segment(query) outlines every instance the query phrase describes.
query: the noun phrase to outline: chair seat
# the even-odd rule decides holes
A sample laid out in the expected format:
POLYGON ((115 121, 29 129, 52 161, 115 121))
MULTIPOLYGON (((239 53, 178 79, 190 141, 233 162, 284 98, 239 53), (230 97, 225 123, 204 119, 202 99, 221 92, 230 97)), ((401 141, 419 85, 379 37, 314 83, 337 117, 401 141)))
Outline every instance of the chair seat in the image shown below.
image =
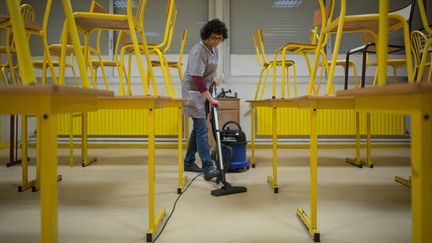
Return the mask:
MULTIPOLYGON (((102 60, 102 62, 105 68, 106 67, 115 67, 117 66, 117 62, 113 60, 102 60)), ((101 65, 100 61, 96 60, 92 60, 92 65, 97 68, 101 66, 101 65)))
POLYGON ((42 31, 42 26, 39 24, 34 22, 26 21, 25 20, 24 24, 27 31, 35 32, 39 32, 42 31))
MULTIPOLYGON (((0 53, 3 54, 8 53, 6 51, 6 47, 4 46, 0 46, 0 53)), ((11 54, 12 53, 16 53, 16 52, 15 48, 11 47, 9 49, 11 54)))
MULTIPOLYGON (((53 44, 49 45, 49 51, 54 54, 58 56, 62 55, 61 54, 61 50, 62 46, 61 44, 53 44)), ((73 45, 67 45, 66 48, 66 54, 69 55, 74 53, 74 50, 73 45)), ((93 54, 97 54, 97 50, 93 48, 90 48, 90 53, 93 54)), ((81 48, 84 49, 83 45, 81 48)))
MULTIPOLYGON (((343 66, 345 67, 346 65, 346 60, 337 60, 336 63, 336 65, 343 66)), ((354 61, 350 60, 349 61, 349 67, 355 66, 355 65, 354 61)), ((328 64, 330 64, 333 62, 331 61, 327 61, 328 64)))
POLYGON ((125 15, 98 13, 80 12, 75 12, 74 16, 77 26, 79 29, 85 32, 90 32, 96 29, 121 30, 129 30, 129 27, 126 14, 125 15))
MULTIPOLYGON (((167 63, 169 67, 176 67, 178 66, 178 62, 172 61, 168 61, 167 63)), ((155 61, 151 61, 152 66, 160 66, 160 61, 159 61, 153 60, 155 61)))
MULTIPOLYGON (((362 15, 355 15, 345 16, 345 21, 343 31, 346 32, 354 32, 371 31, 378 34, 379 24, 379 14, 364 14, 362 15)), ((396 14, 389 13, 388 28, 390 32, 402 27, 400 19, 396 18, 396 14)), ((332 22, 326 30, 326 32, 332 33, 336 32, 339 26, 339 16, 332 21, 332 22)))
MULTIPOLYGON (((404 59, 390 59, 388 60, 387 61, 387 65, 396 67, 397 66, 402 66, 406 65, 406 60, 404 59)), ((373 62, 371 62, 366 65, 368 66, 376 66, 379 64, 375 61, 373 62)))
MULTIPOLYGON (((43 67, 44 61, 34 61, 33 64, 34 67, 40 69, 44 68, 43 67)), ((58 67, 60 66, 60 63, 57 61, 52 61, 53 66, 58 67)), ((66 63, 65 66, 66 67, 72 67, 72 64, 70 64, 66 63)))
MULTIPOLYGON (((291 66, 295 64, 295 61, 291 60, 286 60, 285 62, 285 66, 291 66)), ((264 67, 268 67, 273 65, 273 62, 266 62, 268 63, 264 63, 264 67)), ((282 65, 282 61, 281 60, 278 60, 277 62, 276 60, 276 64, 277 66, 281 66, 282 65)))
POLYGON ((277 49, 275 53, 279 53, 280 52, 284 49, 288 52, 293 53, 309 53, 316 50, 317 45, 315 44, 306 43, 294 42, 288 42, 290 43, 286 43, 282 46, 277 49))
POLYGON ((0 25, 9 21, 11 19, 9 18, 11 17, 7 16, 0 15, 0 25))

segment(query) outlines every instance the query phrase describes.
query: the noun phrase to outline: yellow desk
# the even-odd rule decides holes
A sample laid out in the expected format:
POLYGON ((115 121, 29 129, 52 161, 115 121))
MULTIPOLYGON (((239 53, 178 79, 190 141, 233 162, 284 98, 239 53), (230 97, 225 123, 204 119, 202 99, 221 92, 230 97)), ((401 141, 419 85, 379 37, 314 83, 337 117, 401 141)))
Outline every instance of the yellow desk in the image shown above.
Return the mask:
POLYGON ((411 185, 412 231, 413 229, 412 242, 432 242, 432 237, 430 230, 432 219, 432 118, 432 85, 420 84, 398 84, 379 87, 341 91, 337 92, 337 96, 352 96, 355 100, 355 109, 359 111, 378 112, 387 112, 407 114, 411 115, 411 164, 412 168, 411 185))
POLYGON ((306 214, 304 210, 300 208, 297 209, 297 215, 306 227, 309 233, 315 242, 320 242, 320 234, 317 227, 317 160, 318 162, 317 153, 317 114, 318 110, 333 109, 354 109, 354 99, 351 97, 318 96, 304 96, 291 99, 291 102, 296 102, 298 109, 306 109, 310 110, 310 184, 310 217, 306 214))
POLYGON ((273 139, 272 148, 272 160, 273 176, 268 176, 267 181, 271 187, 274 193, 278 193, 277 176, 277 108, 297 108, 297 103, 292 101, 292 99, 266 99, 264 100, 246 100, 250 104, 251 110, 251 160, 252 168, 256 167, 255 166, 255 124, 255 107, 272 107, 272 141, 273 139))
MULTIPOLYGON (((107 109, 111 110, 116 109, 142 109, 149 110, 148 133, 148 171, 149 193, 149 228, 146 235, 147 242, 151 242, 153 240, 159 226, 166 213, 165 208, 160 208, 156 218, 155 215, 155 135, 155 109, 161 109, 165 107, 178 107, 179 111, 178 120, 179 124, 178 145, 178 167, 179 175, 177 192, 181 193, 186 183, 186 178, 183 177, 182 148, 182 112, 181 112, 183 100, 166 97, 156 96, 124 96, 120 97, 100 97, 98 107, 100 109, 107 109)), ((87 133, 85 130, 83 133, 87 133)))
POLYGON ((49 86, 34 86, 12 87, 4 87, 0 88, 0 113, 7 114, 21 113, 28 114, 36 114, 41 117, 40 124, 41 142, 41 151, 40 156, 41 162, 41 184, 40 197, 41 219, 41 242, 54 243, 58 241, 57 222, 58 195, 57 178, 57 115, 61 113, 67 113, 81 111, 93 111, 97 110, 97 96, 112 96, 113 92, 83 89, 51 85, 49 86))

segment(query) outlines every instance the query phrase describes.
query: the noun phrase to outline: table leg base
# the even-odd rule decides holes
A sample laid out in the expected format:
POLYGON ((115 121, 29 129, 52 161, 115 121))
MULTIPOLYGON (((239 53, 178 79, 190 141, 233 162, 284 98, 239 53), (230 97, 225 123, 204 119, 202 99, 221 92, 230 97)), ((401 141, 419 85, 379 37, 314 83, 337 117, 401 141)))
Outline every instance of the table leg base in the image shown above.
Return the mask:
MULTIPOLYGON (((40 185, 36 185, 38 184, 36 182, 32 187, 32 192, 36 192, 40 190, 40 185)), ((60 182, 62 179, 62 175, 58 175, 57 178, 57 182, 60 182)))
POLYGON ((276 194, 280 191, 279 190, 278 186, 271 176, 268 176, 267 181, 275 194, 276 194))
POLYGON ((82 167, 85 167, 97 161, 97 158, 95 157, 87 161, 82 161, 82 167))
POLYGON ((310 220, 306 213, 305 213, 303 209, 299 208, 297 208, 297 215, 301 221, 307 229, 314 242, 320 242, 320 235, 319 231, 315 228, 313 228, 310 222, 310 220))
POLYGON ((34 185, 35 187, 36 181, 37 180, 33 180, 25 184, 18 186, 18 192, 22 192, 28 189, 33 188, 34 185))
POLYGON ((177 189, 177 194, 181 194, 182 193, 184 189, 186 184, 187 184, 188 180, 188 177, 184 176, 186 177, 183 177, 182 185, 179 185, 177 189))
POLYGON ((398 176, 395 176, 395 181, 401 184, 407 186, 405 187, 411 188, 411 177, 408 178, 410 179, 406 179, 398 176))
POLYGON ((346 157, 345 162, 355 166, 359 168, 362 168, 363 166, 363 161, 360 160, 359 162, 357 159, 353 159, 347 158, 346 157))
POLYGON ((149 242, 153 242, 155 234, 157 231, 162 221, 166 214, 166 212, 165 208, 161 208, 158 213, 156 218, 155 223, 154 229, 149 229, 147 232, 146 237, 146 241, 149 242))

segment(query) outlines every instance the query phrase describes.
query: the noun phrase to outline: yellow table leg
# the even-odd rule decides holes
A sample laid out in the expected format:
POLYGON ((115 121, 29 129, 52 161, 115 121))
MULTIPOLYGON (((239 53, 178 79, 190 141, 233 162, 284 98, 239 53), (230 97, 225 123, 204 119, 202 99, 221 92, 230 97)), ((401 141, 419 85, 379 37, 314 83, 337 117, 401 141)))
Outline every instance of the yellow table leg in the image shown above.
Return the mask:
POLYGON ((310 131, 310 181, 311 185, 310 192, 310 209, 311 217, 308 217, 304 210, 300 208, 297 209, 297 215, 306 227, 309 233, 315 242, 320 242, 320 234, 317 228, 317 111, 315 108, 311 110, 310 131))
POLYGON ((273 119, 272 123, 272 127, 273 137, 272 135, 273 141, 272 149, 273 155, 273 162, 272 166, 273 170, 273 177, 269 176, 267 180, 269 184, 273 190, 274 193, 278 193, 277 176, 277 108, 273 106, 272 115, 272 119, 273 119))
POLYGON ((255 168, 256 164, 255 155, 255 109, 256 109, 252 104, 251 107, 251 114, 250 112, 251 118, 251 154, 251 167, 254 168, 255 168))
POLYGON ((401 184, 407 186, 405 187, 411 188, 411 177, 408 178, 410 179, 406 179, 399 176, 395 176, 395 181, 401 184))
POLYGON ((345 161, 346 162, 355 166, 362 168, 362 164, 360 156, 360 148, 361 150, 360 143, 360 116, 359 112, 356 112, 356 156, 354 159, 346 158, 345 161))
POLYGON ((147 242, 152 242, 158 227, 162 220, 165 215, 165 209, 161 208, 156 218, 155 217, 155 160, 154 162, 155 156, 155 112, 154 108, 149 110, 148 127, 148 170, 149 192, 149 228, 147 232, 146 239, 147 237, 147 242))
POLYGON ((181 102, 178 108, 178 183, 177 194, 181 194, 185 186, 187 181, 187 177, 184 177, 183 172, 183 142, 182 144, 183 138, 183 121, 182 123, 183 117, 182 109, 182 105, 181 102))
POLYGON ((21 125, 21 135, 22 139, 21 146, 21 154, 22 160, 21 158, 22 176, 22 182, 20 186, 18 186, 18 191, 21 192, 33 187, 35 185, 36 181, 37 180, 28 181, 28 143, 27 136, 28 132, 27 125, 27 116, 24 114, 22 114, 21 125))
POLYGON ((367 144, 366 146, 367 150, 367 154, 366 161, 362 161, 362 164, 368 167, 373 168, 374 165, 373 164, 371 160, 371 113, 367 113, 366 117, 367 129, 367 144))
POLYGON ((96 159, 95 157, 90 159, 88 157, 88 114, 89 113, 85 112, 83 113, 82 114, 82 126, 81 133, 82 131, 81 138, 81 143, 82 143, 81 147, 82 167, 85 167, 97 161, 97 157, 96 159))
POLYGON ((412 135, 411 139, 412 177, 412 181, 411 200, 413 236, 412 242, 432 242, 432 236, 430 232, 430 222, 432 218, 432 155, 431 151, 432 141, 432 98, 428 97, 430 99, 424 98, 421 102, 424 106, 423 110, 412 114, 411 127, 412 135))
POLYGON ((57 213, 58 197, 57 174, 57 115, 46 113, 41 117, 40 122, 41 143, 40 146, 41 156, 43 156, 44 160, 41 164, 41 175, 40 179, 41 187, 40 193, 42 222, 41 223, 41 242, 54 243, 58 241, 57 230, 57 213))

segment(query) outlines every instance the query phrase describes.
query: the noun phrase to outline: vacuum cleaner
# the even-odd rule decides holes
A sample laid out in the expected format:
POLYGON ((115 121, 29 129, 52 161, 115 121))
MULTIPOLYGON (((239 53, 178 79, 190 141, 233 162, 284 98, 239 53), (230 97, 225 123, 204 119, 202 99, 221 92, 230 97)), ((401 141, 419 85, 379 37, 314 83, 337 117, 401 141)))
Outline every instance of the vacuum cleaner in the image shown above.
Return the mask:
MULTIPOLYGON (((223 126, 220 134, 222 146, 225 145, 231 148, 232 150, 229 162, 229 171, 239 171, 249 169, 249 162, 246 157, 246 147, 247 143, 245 134, 242 130, 240 124, 234 121, 227 121, 223 126), (232 130, 229 125, 234 125, 237 127, 232 130)), ((224 148, 222 148, 223 156, 225 157, 224 152, 224 148)))
MULTIPOLYGON (((216 180, 216 184, 222 183, 222 187, 220 189, 212 190, 210 194, 216 197, 245 192, 247 191, 247 188, 243 186, 233 186, 226 181, 225 175, 229 166, 228 164, 233 151, 229 146, 222 145, 220 135, 218 120, 217 108, 210 105, 209 109, 210 108, 212 116, 211 122, 212 126, 213 134, 215 137, 217 154, 216 155, 216 166, 220 173, 219 174, 216 180), (221 155, 225 154, 226 159, 221 155), (222 152, 222 148, 226 151, 222 152), (226 161, 226 163, 223 162, 226 161)), ((216 88, 213 83, 210 87, 210 91, 213 98, 216 98, 216 88)))

